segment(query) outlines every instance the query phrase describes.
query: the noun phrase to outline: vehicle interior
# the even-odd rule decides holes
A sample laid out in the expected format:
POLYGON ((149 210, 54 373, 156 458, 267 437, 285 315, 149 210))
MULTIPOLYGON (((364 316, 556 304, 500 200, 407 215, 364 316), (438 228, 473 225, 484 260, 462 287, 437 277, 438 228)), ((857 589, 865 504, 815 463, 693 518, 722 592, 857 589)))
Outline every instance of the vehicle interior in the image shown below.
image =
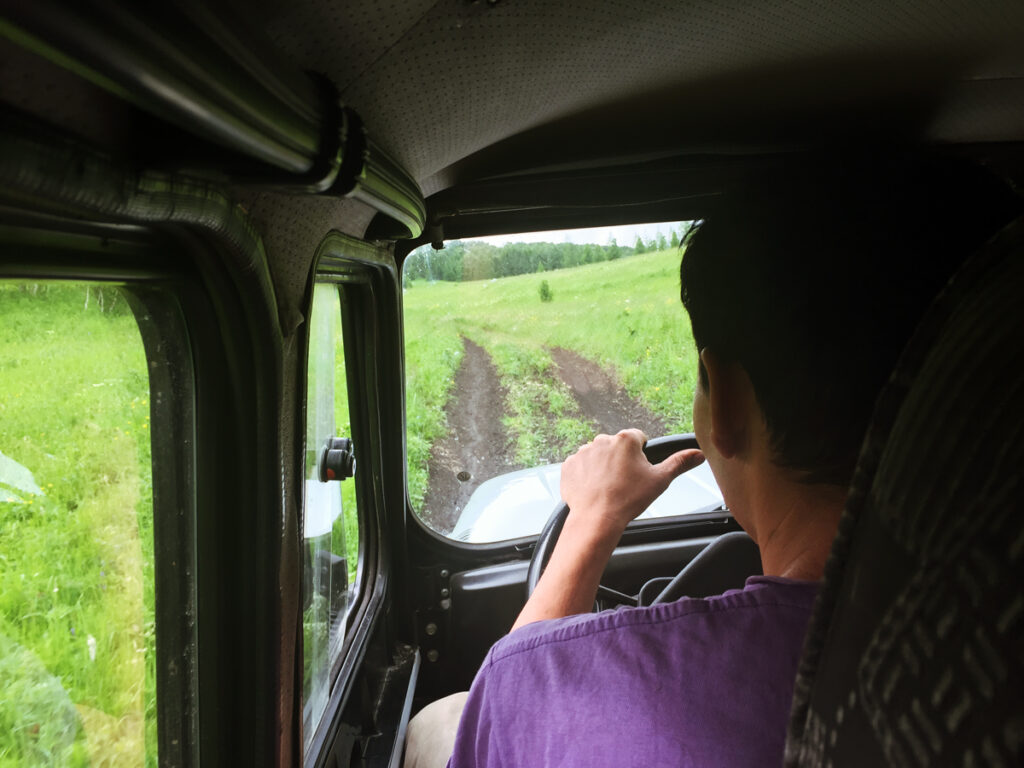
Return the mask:
MULTIPOLYGON (((1014 0, 807 2, 450 0, 116 3, 109 0, 3 0, 0 13, 0 279, 0 301, 26 306, 75 286, 67 301, 128 320, 138 338, 138 374, 109 374, 78 386, 30 368, 1 335, 0 382, 75 407, 110 463, 129 428, 107 428, 79 393, 100 396, 134 375, 132 440, 151 475, 139 603, 153 618, 125 618, 125 628, 152 625, 127 653, 145 658, 146 689, 116 713, 53 659, 54 624, 86 668, 118 643, 118 627, 84 630, 72 619, 92 588, 61 609, 70 587, 45 572, 65 545, 52 543, 33 576, 15 558, 39 507, 69 515, 103 506, 59 501, 46 478, 71 476, 60 425, 0 433, 1 646, 11 663, 0 671, 10 711, 19 690, 54 690, 63 715, 7 715, 14 746, 0 745, 0 765, 103 764, 281 766, 401 766, 407 720, 429 701, 468 688, 490 645, 508 631, 522 606, 538 536, 468 544, 424 523, 409 493, 403 263, 417 249, 485 236, 702 219, 726 190, 748 178, 766 179, 814 153, 895 144, 975 159, 1019 189, 1024 185, 1024 5, 1014 0), (32 625, 38 647, 15 632, 32 625)), ((978 504, 1019 512, 1020 394, 1020 231, 1005 232, 981 265, 944 298, 905 369, 977 406, 928 418, 930 384, 897 387, 872 431, 827 579, 801 669, 787 760, 811 766, 836 745, 843 701, 856 689, 833 764, 929 765, 958 750, 977 764, 1016 765, 1024 754, 1020 645, 1024 615, 964 597, 965 659, 914 677, 888 663, 908 656, 895 629, 871 677, 842 661, 873 643, 870 626, 893 612, 948 626, 927 600, 890 605, 892 595, 946 594, 938 575, 1013 541, 979 589, 1020 608, 1024 544, 1014 515, 975 515, 978 504), (881 459, 890 430, 920 461, 958 434, 977 452, 964 473, 946 453, 934 458, 948 484, 924 493, 944 531, 982 530, 966 555, 954 547, 875 544, 877 485, 900 469, 925 484, 928 471, 881 459), (974 730, 928 726, 919 701, 960 711, 940 694, 963 679, 974 730), (961 380, 968 367, 999 391, 973 390, 961 380), (849 573, 858 573, 876 602, 863 604, 849 573), (949 334, 950 316, 975 336, 949 334)), ((606 599, 665 586, 696 558, 693 581, 674 595, 719 592, 758 567, 727 509, 718 505, 691 515, 641 520, 629 527, 605 574, 606 599)), ((84 320, 47 325, 46 338, 94 333, 84 320)), ((108 554, 87 567, 109 573, 117 557, 108 554)), ((0 419, 14 424, 14 389, 0 419)), ((35 334, 5 319, 12 337, 35 334)))

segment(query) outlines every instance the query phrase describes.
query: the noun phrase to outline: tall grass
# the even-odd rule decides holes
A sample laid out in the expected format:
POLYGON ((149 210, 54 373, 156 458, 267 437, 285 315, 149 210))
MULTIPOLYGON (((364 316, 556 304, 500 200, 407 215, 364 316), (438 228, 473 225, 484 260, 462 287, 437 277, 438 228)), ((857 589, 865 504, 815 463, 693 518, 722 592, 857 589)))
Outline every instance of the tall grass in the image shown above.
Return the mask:
MULTIPOLYGON (((509 413, 504 417, 520 464, 560 460, 589 436, 589 426, 575 413, 571 398, 553 374, 549 348, 564 347, 615 371, 626 391, 664 419, 670 432, 692 430, 691 405, 696 379, 696 353, 688 320, 679 300, 679 251, 674 249, 568 269, 494 280, 461 283, 415 282, 404 292, 406 345, 409 488, 414 505, 420 505, 426 490, 430 447, 446 430, 443 409, 448 400, 461 355, 460 335, 472 339, 490 352, 509 394, 509 413), (540 282, 547 281, 552 301, 540 301, 540 282)), ((480 414, 480 418, 499 418, 496 414, 480 414)))
POLYGON ((443 303, 449 298, 443 294, 438 296, 430 285, 430 290, 405 291, 406 434, 409 472, 408 489, 414 508, 421 508, 428 486, 428 465, 433 444, 447 432, 444 409, 454 385, 454 377, 462 359, 463 349, 458 330, 451 318, 452 307, 443 303))
POLYGON ((0 765, 101 764, 119 755, 138 764, 156 765, 155 656, 152 502, 147 364, 137 326, 123 299, 107 288, 102 309, 94 286, 88 308, 84 286, 0 284, 0 451, 31 471, 42 494, 15 493, 19 500, 0 503, 0 685, 0 765))

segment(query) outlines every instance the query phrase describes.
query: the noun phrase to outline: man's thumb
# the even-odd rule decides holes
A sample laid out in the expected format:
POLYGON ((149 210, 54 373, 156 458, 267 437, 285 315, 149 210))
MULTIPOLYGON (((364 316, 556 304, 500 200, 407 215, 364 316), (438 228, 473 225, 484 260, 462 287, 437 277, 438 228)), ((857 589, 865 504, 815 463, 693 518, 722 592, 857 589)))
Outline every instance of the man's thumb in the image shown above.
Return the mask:
POLYGON ((701 464, 705 460, 702 452, 698 449, 686 449, 673 454, 668 457, 657 466, 659 470, 673 479, 687 471, 701 464))

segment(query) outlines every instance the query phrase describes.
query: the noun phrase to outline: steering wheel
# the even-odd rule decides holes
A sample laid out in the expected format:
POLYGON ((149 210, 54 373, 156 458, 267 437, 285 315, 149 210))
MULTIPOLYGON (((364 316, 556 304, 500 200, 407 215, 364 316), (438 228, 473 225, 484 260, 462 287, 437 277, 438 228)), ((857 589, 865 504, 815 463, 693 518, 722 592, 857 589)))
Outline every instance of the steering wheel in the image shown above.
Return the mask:
MULTIPOLYGON (((526 582, 527 600, 532 595, 556 545, 569 513, 569 509, 565 501, 559 501, 540 534, 529 565, 526 582)), ((697 442, 693 432, 656 438, 647 442, 643 449, 644 454, 653 465, 659 463, 671 455, 685 449, 698 448, 697 442)), ((601 586, 597 594, 609 597, 621 603, 636 605, 636 599, 605 587, 601 586)))

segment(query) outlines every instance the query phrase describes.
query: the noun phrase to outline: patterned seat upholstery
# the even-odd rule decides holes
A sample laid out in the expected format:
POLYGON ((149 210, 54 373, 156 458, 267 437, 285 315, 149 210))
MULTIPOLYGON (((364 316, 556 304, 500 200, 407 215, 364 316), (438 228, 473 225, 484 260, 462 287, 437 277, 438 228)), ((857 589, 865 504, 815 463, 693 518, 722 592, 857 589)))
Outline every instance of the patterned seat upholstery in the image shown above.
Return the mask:
POLYGON ((1007 766, 1024 764, 1024 220, 1018 220, 969 261, 928 312, 880 399, 862 453, 808 635, 797 680, 786 750, 786 766, 1007 766))

